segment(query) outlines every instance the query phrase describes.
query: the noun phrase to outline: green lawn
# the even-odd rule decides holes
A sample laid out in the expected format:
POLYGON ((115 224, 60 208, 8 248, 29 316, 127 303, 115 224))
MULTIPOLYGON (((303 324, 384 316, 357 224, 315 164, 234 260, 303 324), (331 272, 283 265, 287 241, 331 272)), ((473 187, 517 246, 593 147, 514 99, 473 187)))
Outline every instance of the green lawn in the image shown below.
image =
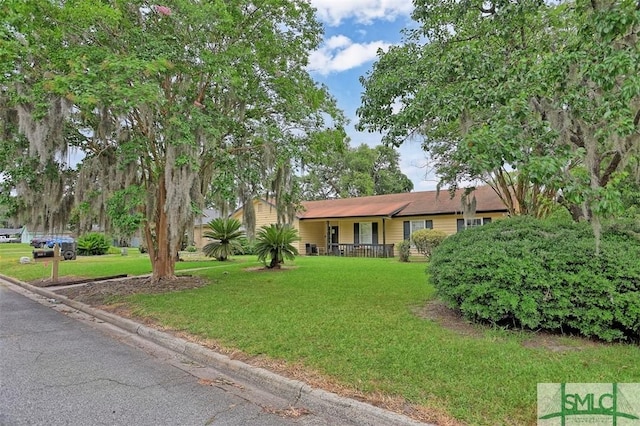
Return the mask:
MULTIPOLYGON (((244 257, 227 264, 211 261, 212 268, 193 272, 211 279, 211 285, 190 291, 160 295, 137 295, 127 300, 136 315, 150 317, 171 328, 215 340, 227 348, 238 349, 251 356, 260 355, 313 369, 354 391, 403 397, 411 403, 441 412, 469 424, 535 424, 536 384, 542 382, 640 382, 640 347, 616 344, 585 344, 579 339, 563 338, 561 344, 570 350, 559 351, 523 345, 533 334, 488 329, 474 337, 462 335, 412 313, 435 296, 425 274, 425 262, 400 263, 395 259, 371 259, 324 257, 302 257, 285 265, 293 269, 277 272, 246 271, 247 266, 256 266, 255 257, 244 257)), ((78 268, 74 274, 89 275, 89 271, 77 272, 98 261, 111 271, 149 267, 136 255, 79 259, 75 262, 63 262, 66 268, 78 268)), ((210 262, 180 262, 179 268, 201 266, 210 262)), ((0 250, 0 271, 9 275, 5 270, 5 253, 0 250)))
MULTIPOLYGON (((148 254, 141 254, 137 248, 129 248, 126 256, 115 254, 99 256, 78 256, 76 260, 59 262, 59 276, 70 276, 90 278, 123 274, 140 275, 151 273, 151 265, 148 254)), ((42 258, 27 264, 20 264, 19 259, 24 256, 31 258, 33 248, 27 244, 0 243, 0 273, 26 281, 50 278, 52 266, 51 258, 42 258)), ((176 271, 197 268, 203 268, 221 265, 215 259, 206 261, 188 261, 176 263, 176 271)), ((257 265, 256 259, 251 259, 257 265)))

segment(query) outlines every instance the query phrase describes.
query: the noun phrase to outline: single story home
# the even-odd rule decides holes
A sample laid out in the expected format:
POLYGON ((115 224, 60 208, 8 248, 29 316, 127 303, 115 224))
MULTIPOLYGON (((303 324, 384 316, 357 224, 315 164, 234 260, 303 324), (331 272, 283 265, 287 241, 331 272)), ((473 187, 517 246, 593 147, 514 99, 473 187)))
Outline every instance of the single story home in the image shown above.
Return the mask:
MULTIPOLYGON (((392 257, 398 254, 396 244, 407 239, 418 229, 427 228, 442 230, 449 235, 474 226, 479 226, 507 216, 507 210, 498 195, 488 185, 477 188, 468 198, 475 197, 475 213, 464 218, 462 201, 463 189, 458 190, 452 199, 449 191, 428 191, 328 200, 301 202, 301 208, 292 224, 299 232, 300 238, 297 248, 301 254, 328 254, 348 256, 377 257, 392 257)), ((254 199, 254 205, 256 220, 256 229, 277 222, 276 206, 264 199, 254 199)), ((231 216, 242 221, 243 213, 241 208, 231 216)))

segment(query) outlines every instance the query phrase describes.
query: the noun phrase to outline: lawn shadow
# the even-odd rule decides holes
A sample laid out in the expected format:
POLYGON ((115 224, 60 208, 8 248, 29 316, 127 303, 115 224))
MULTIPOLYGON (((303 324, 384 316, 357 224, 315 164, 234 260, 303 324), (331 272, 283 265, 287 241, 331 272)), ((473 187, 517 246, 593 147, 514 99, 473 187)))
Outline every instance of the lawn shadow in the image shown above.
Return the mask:
POLYGON ((517 336, 522 338, 521 345, 526 348, 543 349, 553 352, 579 351, 587 348, 602 347, 610 344, 578 336, 566 335, 542 331, 510 329, 472 322, 464 318, 461 312, 448 306, 442 301, 436 299, 428 301, 425 305, 415 308, 411 311, 420 318, 433 321, 442 327, 464 337, 477 338, 484 338, 488 332, 499 331, 507 336, 517 336))

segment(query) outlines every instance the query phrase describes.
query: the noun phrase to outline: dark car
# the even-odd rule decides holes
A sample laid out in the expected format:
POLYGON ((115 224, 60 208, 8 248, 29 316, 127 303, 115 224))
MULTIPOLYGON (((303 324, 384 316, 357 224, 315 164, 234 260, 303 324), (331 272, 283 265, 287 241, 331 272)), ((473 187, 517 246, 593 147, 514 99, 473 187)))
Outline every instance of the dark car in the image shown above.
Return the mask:
POLYGON ((61 246, 64 243, 72 243, 76 241, 70 237, 55 237, 47 236, 45 237, 36 237, 31 240, 30 245, 36 248, 45 248, 43 247, 53 248, 56 243, 61 246))
POLYGON ((35 237, 30 241, 30 245, 34 247, 35 248, 43 248, 47 245, 47 241, 53 237, 35 237))
POLYGON ((60 248, 60 253, 65 260, 75 260, 77 252, 77 245, 74 239, 70 237, 39 237, 31 240, 31 245, 36 249, 32 252, 34 258, 51 257, 55 256, 53 248, 57 243, 60 248))

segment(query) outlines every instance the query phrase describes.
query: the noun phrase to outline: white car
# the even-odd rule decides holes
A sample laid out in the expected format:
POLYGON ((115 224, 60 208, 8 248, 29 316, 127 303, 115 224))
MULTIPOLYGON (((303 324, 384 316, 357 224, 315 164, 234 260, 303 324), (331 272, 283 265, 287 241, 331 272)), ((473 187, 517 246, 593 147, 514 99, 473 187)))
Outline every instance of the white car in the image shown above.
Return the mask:
POLYGON ((0 235, 0 243, 19 243, 20 241, 20 239, 18 238, 14 238, 8 237, 4 235, 0 235))

